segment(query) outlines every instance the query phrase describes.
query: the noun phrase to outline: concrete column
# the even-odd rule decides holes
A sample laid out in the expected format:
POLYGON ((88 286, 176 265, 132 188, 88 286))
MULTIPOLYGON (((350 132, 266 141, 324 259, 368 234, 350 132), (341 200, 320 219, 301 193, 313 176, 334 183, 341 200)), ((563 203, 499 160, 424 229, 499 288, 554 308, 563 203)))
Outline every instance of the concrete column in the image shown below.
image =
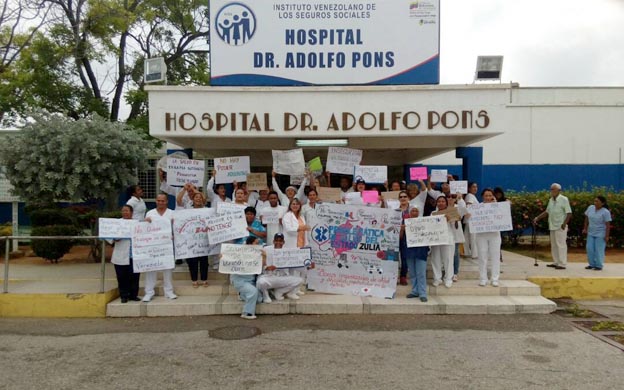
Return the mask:
POLYGON ((483 147, 458 147, 456 150, 456 158, 462 158, 462 179, 478 183, 479 187, 483 187, 483 147))

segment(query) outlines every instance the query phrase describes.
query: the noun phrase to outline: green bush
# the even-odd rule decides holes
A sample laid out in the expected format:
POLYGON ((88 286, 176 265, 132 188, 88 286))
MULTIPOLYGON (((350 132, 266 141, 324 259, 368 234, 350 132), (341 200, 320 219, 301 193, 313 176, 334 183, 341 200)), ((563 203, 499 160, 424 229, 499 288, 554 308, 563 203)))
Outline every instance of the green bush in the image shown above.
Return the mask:
POLYGON ((59 225, 67 225, 76 226, 79 224, 78 219, 78 214, 71 209, 51 208, 44 209, 32 210, 29 215, 32 227, 39 227, 59 225))
MULTIPOLYGON (((568 238, 571 244, 580 247, 584 247, 586 238, 582 233, 584 222, 584 213, 588 206, 593 204, 594 198, 598 195, 605 195, 612 216, 610 240, 609 245, 619 248, 624 247, 624 191, 618 192, 610 191, 604 188, 595 188, 588 191, 565 191, 561 193, 569 199, 573 215, 569 225, 568 238)), ((516 244, 519 237, 523 232, 530 231, 533 219, 545 210, 550 196, 549 191, 531 192, 511 192, 506 195, 511 203, 512 218, 514 226, 514 230, 508 236, 512 244, 516 244)), ((548 222, 546 217, 538 223, 537 231, 544 234, 548 232, 548 222)))
MULTIPOLYGON (((51 261, 56 262, 67 253, 68 253, 74 244, 73 240, 40 240, 34 239, 31 244, 32 248, 36 255, 51 261)), ((79 235, 81 232, 80 228, 74 225, 57 225, 53 226, 43 226, 33 227, 31 233, 32 236, 72 236, 79 235)))

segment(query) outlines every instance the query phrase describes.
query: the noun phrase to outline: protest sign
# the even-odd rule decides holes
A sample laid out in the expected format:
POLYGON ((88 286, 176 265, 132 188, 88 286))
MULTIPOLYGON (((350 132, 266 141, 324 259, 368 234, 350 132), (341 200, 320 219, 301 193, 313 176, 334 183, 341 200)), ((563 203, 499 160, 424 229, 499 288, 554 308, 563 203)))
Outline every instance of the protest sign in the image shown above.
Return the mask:
POLYGON ((260 213, 260 217, 262 224, 266 225, 275 224, 279 224, 281 216, 280 213, 280 208, 278 207, 272 208, 274 207, 264 207, 260 213))
POLYGON ((343 193, 340 188, 322 187, 317 187, 316 189, 318 194, 319 200, 325 202, 338 202, 342 200, 343 193))
POLYGON ((308 170, 318 176, 322 173, 323 169, 323 167, 322 162, 320 157, 316 157, 311 160, 307 162, 308 170))
POLYGON ((270 252, 271 259, 266 261, 270 264, 273 265, 277 268, 293 268, 306 267, 311 265, 311 249, 306 247, 302 248, 276 249, 270 252))
POLYGON ((209 243, 213 245, 229 241, 248 236, 247 223, 243 213, 242 218, 233 214, 225 214, 210 218, 207 222, 206 225, 209 243))
POLYGON ((432 212, 432 215, 437 215, 448 216, 448 221, 451 222, 457 221, 461 220, 461 215, 460 215, 457 207, 450 206, 443 210, 440 210, 432 212))
POLYGON ((448 181, 448 170, 431 169, 431 173, 430 182, 435 183, 444 183, 448 181))
POLYGON ((156 218, 151 222, 139 222, 135 225, 132 236, 132 246, 133 270, 138 273, 143 272, 171 269, 175 267, 174 253, 172 237, 171 223, 169 219, 165 218, 156 218))
POLYGON ((362 162, 361 161, 363 152, 361 150, 337 147, 329 147, 326 165, 326 170, 331 173, 351 175, 354 173, 354 167, 362 162))
POLYGON ((257 191, 264 190, 268 190, 267 179, 267 173, 250 173, 246 175, 247 190, 251 191, 255 190, 257 191))
POLYGON ((378 202, 379 200, 379 195, 378 191, 374 190, 369 190, 371 191, 365 190, 367 191, 362 191, 362 201, 367 204, 374 204, 378 202))
POLYGON ((349 192, 351 193, 346 193, 344 196, 344 200, 345 204, 352 205, 363 205, 364 203, 362 197, 362 193, 358 192, 349 192))
POLYGON ((221 247, 221 256, 219 262, 219 273, 226 274, 253 275, 262 273, 262 247, 258 245, 247 245, 223 244, 221 247))
POLYGON ((425 167, 411 167, 410 170, 410 181, 426 180, 428 175, 427 172, 427 168, 425 167))
POLYGON ((213 253, 216 245, 210 245, 206 226, 209 219, 215 215, 215 210, 211 208, 196 208, 192 209, 177 210, 174 212, 173 223, 174 251, 176 259, 182 259, 207 256, 213 253))
POLYGON ((304 180, 306 175, 304 174, 300 175, 291 175, 290 178, 290 185, 300 185, 302 184, 304 180))
POLYGON ((450 189, 450 193, 453 194, 461 193, 462 194, 467 194, 468 185, 468 181, 454 181, 454 180, 449 182, 450 189))
POLYGON ((250 172, 250 160, 249 156, 238 156, 234 157, 214 158, 214 168, 216 171, 216 176, 215 180, 216 184, 221 184, 237 182, 244 182, 247 178, 247 176, 250 172))
POLYGON ((201 160, 167 158, 167 184, 173 186, 183 186, 187 183, 190 183, 198 187, 203 187, 204 183, 205 169, 205 161, 201 160))
POLYGON ((510 202, 483 203, 468 205, 468 211, 470 214, 468 221, 471 233, 479 233, 503 231, 509 231, 513 229, 510 206, 510 202))
POLYGON ((398 272, 398 261, 389 261, 380 259, 374 252, 350 251, 339 256, 336 264, 315 264, 315 268, 308 271, 307 283, 310 289, 320 292, 361 296, 370 296, 382 298, 393 298, 396 292, 398 272))
POLYGON ((399 194, 402 192, 400 191, 387 191, 381 193, 385 201, 392 200, 398 201, 399 199, 399 194))
POLYGON ((133 233, 134 227, 138 220, 128 219, 106 218, 98 218, 98 237, 105 239, 112 239, 131 238, 133 233))
POLYGON ((447 245, 451 243, 450 234, 446 218, 442 216, 429 216, 431 217, 413 218, 405 219, 405 229, 407 245, 409 247, 433 246, 440 245, 447 245))
POLYGON ((353 176, 354 181, 360 180, 364 180, 368 184, 384 184, 387 180, 387 166, 373 166, 355 165, 354 170, 353 176))
POLYGON ((305 161, 302 149, 294 149, 290 150, 272 150, 273 162, 273 169, 276 173, 284 175, 303 175, 305 172, 305 161))
POLYGON ((218 202, 217 205, 217 214, 219 215, 232 214, 237 216, 244 219, 244 211, 246 207, 243 205, 227 202, 218 202))

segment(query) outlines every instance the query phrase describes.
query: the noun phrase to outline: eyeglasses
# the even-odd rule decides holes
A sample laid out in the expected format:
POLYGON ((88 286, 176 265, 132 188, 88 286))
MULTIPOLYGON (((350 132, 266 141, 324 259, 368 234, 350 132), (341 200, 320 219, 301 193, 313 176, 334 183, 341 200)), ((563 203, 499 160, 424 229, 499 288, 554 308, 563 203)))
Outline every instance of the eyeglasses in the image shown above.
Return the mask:
POLYGON ((399 196, 399 198, 408 198, 408 196, 402 195, 404 196, 399 196))

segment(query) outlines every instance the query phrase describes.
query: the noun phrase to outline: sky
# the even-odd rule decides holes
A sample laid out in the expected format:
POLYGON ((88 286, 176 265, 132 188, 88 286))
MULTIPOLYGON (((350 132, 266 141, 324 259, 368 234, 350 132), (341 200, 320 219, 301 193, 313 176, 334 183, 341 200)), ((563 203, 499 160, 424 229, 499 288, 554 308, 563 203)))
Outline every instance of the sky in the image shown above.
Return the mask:
POLYGON ((522 86, 624 86, 624 0, 446 0, 441 0, 441 20, 440 63, 441 84, 461 84, 472 83, 478 55, 504 55, 502 82, 517 82, 522 86))

